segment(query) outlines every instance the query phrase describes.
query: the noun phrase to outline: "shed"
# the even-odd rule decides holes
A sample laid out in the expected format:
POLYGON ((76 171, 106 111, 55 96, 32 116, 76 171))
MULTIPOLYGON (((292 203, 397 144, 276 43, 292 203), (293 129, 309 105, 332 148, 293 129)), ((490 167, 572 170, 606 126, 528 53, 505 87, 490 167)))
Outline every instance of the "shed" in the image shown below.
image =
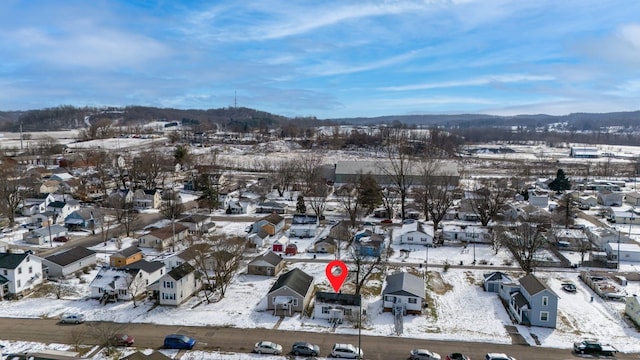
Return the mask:
POLYGON ((285 255, 296 255, 297 253, 297 245, 292 243, 287 245, 285 251, 285 255))

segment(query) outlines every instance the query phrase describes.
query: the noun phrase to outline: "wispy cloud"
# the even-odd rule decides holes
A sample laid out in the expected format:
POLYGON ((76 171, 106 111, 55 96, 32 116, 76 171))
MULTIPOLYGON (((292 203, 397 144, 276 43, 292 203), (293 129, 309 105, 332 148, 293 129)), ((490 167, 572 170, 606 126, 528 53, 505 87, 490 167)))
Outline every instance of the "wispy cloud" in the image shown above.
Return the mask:
POLYGON ((385 87, 384 87, 379 90, 390 91, 408 91, 443 88, 479 86, 497 83, 512 83, 533 82, 554 80, 554 77, 546 75, 534 75, 512 74, 501 74, 499 75, 485 76, 461 80, 423 83, 410 85, 385 87))

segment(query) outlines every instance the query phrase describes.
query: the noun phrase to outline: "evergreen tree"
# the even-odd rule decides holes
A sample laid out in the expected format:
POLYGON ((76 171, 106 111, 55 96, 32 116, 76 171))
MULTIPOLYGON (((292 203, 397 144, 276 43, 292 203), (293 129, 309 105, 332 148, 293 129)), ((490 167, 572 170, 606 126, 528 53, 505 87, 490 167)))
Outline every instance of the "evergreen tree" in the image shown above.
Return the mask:
POLYGON ((566 190, 570 190, 571 188, 571 184, 569 180, 562 169, 558 169, 556 178, 551 182, 549 184, 549 188, 559 193, 566 190))
POLYGON ((297 196, 296 211, 299 214, 306 214, 307 209, 305 204, 304 197, 301 195, 297 196))

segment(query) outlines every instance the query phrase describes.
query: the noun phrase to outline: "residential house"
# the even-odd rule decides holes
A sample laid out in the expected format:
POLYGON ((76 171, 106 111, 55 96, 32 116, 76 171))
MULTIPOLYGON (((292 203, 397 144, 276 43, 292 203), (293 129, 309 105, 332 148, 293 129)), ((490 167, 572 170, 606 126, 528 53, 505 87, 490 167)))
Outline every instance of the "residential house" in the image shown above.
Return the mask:
POLYGON ((600 151, 595 147, 571 147, 569 156, 575 158, 596 158, 600 157, 600 151))
POLYGON ((616 264, 619 257, 620 261, 631 262, 640 262, 640 245, 635 242, 623 243, 612 242, 605 244, 604 249, 607 255, 607 259, 616 264))
POLYGON ((578 201, 578 206, 580 209, 587 210, 598 205, 598 200, 596 196, 590 195, 581 195, 578 201))
POLYGON ((479 226, 459 224, 443 224, 442 231, 443 239, 448 241, 474 243, 491 243, 491 233, 489 228, 479 226))
POLYGON ((142 279, 139 284, 146 287, 158 281, 161 277, 167 273, 164 262, 158 261, 147 261, 143 259, 132 263, 128 264, 122 268, 130 270, 138 270, 141 272, 138 276, 142 279))
POLYGON ((34 289, 38 285, 42 283, 43 279, 42 266, 41 259, 29 253, 6 253, 0 253, 0 299, 5 299, 11 296, 20 296, 29 291, 34 289))
POLYGON ((529 195, 528 200, 529 204, 539 208, 546 208, 549 204, 549 197, 547 193, 546 192, 536 191, 529 191, 529 195))
POLYGON ((381 256, 384 246, 384 238, 382 235, 375 233, 370 230, 364 230, 359 232, 354 236, 354 240, 352 245, 357 254, 361 256, 373 257, 377 257, 381 256))
POLYGON ((134 200, 134 191, 127 189, 117 189, 109 194, 108 198, 109 204, 122 205, 132 204, 134 200))
POLYGON ((139 189, 134 192, 133 199, 133 204, 136 209, 156 209, 160 208, 162 202, 160 191, 156 189, 139 189))
POLYGON ((209 227, 206 225, 211 223, 211 217, 203 215, 199 215, 195 214, 196 215, 191 215, 181 219, 176 222, 183 225, 188 228, 188 233, 193 235, 196 234, 204 234, 206 229, 208 231, 209 227))
POLYGON ((46 201, 46 196, 41 198, 27 198, 23 200, 19 207, 19 211, 23 216, 28 216, 45 212, 47 204, 46 201))
POLYGON ((137 266, 135 262, 125 267, 115 267, 105 266, 100 269, 89 285, 91 298, 99 299, 103 302, 122 300, 132 300, 134 296, 136 297, 145 293, 151 281, 163 273, 164 267, 163 263, 150 263, 143 260, 139 260, 137 266))
POLYGON ((273 310, 274 315, 279 315, 290 316, 297 312, 303 312, 309 303, 313 292, 313 277, 307 274, 298 268, 295 268, 279 277, 269 291, 267 295, 267 309, 273 310))
POLYGON ((636 206, 640 206, 640 192, 634 191, 635 192, 630 192, 626 194, 625 198, 625 202, 635 207, 636 206))
POLYGON ((286 263, 281 256, 269 250, 267 253, 258 256, 248 263, 247 273, 254 275, 275 276, 285 267, 286 263))
POLYGON ((425 284, 424 279, 415 275, 405 272, 399 272, 386 276, 386 285, 382 293, 383 301, 383 312, 389 312, 407 314, 414 314, 418 315, 422 313, 423 304, 425 304, 425 284))
POLYGON ((289 237, 306 238, 315 237, 319 223, 318 217, 314 215, 298 214, 293 215, 291 225, 289 229, 289 237))
POLYGON ((269 201, 267 202, 263 202, 256 205, 255 212, 258 213, 266 213, 285 214, 286 210, 286 204, 282 204, 277 202, 269 201))
POLYGON ((93 209, 89 208, 81 208, 78 210, 74 211, 67 216, 64 220, 64 224, 70 231, 87 230, 93 231, 96 227, 96 219, 94 218, 93 209))
POLYGON ((331 227, 329 231, 328 238, 334 239, 338 244, 341 242, 349 242, 352 238, 352 234, 347 221, 342 220, 338 222, 331 227))
POLYGON ((227 213, 232 214, 248 214, 254 212, 256 209, 256 205, 253 200, 247 199, 234 199, 230 198, 225 201, 225 205, 224 207, 227 213))
POLYGON ((603 250, 606 244, 611 242, 615 242, 628 243, 632 241, 626 234, 622 234, 618 231, 612 228, 606 227, 586 227, 586 234, 588 238, 595 248, 598 249, 603 250))
POLYGON ((597 194, 597 199, 599 204, 606 206, 620 206, 623 204, 623 200, 624 194, 621 192, 616 192, 606 189, 602 189, 597 194))
POLYGON ((560 228, 554 228, 550 233, 549 239, 555 242, 558 247, 569 250, 575 250, 588 249, 589 245, 589 240, 587 236, 582 229, 560 228))
POLYGON ((469 198, 466 198, 461 200, 458 206, 456 218, 460 220, 467 221, 479 221, 479 217, 475 209, 473 204, 473 200, 469 198))
POLYGON ((361 309, 361 296, 352 294, 339 293, 318 291, 315 295, 313 319, 327 319, 331 323, 342 323, 344 318, 350 319, 358 319, 356 317, 361 309))
POLYGON ((636 326, 640 326, 640 302, 637 296, 633 295, 634 296, 629 296, 625 298, 625 313, 631 320, 636 326))
POLYGON ((636 209, 622 210, 616 210, 612 208, 608 208, 607 213, 608 219, 612 222, 619 224, 640 224, 640 213, 636 209))
POLYGON ((75 178, 73 176, 64 170, 58 167, 50 177, 50 179, 62 182, 68 181, 75 178))
POLYGON ((433 244, 434 234, 433 227, 424 224, 418 221, 412 221, 407 223, 405 222, 400 230, 400 244, 408 244, 415 245, 432 246, 433 244))
POLYGON ((39 228, 23 234, 23 240, 29 244, 38 245, 42 245, 45 243, 49 242, 53 239, 60 236, 67 236, 67 230, 64 226, 60 225, 52 225, 45 227, 39 228))
POLYGON ((73 212, 80 209, 80 203, 76 200, 71 199, 64 201, 53 201, 49 203, 46 208, 46 211, 51 211, 55 214, 53 219, 59 219, 56 221, 62 221, 73 212))
POLYGON ((202 286, 196 271, 195 267, 188 263, 183 263, 183 264, 173 269, 160 278, 157 283, 158 291, 158 303, 161 305, 165 305, 178 306, 195 294, 202 286))
POLYGON ((338 250, 338 245, 335 239, 327 236, 328 237, 323 237, 318 240, 316 240, 312 246, 313 252, 318 253, 326 253, 333 254, 338 250))
POLYGON ((251 229, 251 233, 256 233, 262 230, 266 231, 270 235, 272 236, 279 232, 283 230, 285 225, 285 219, 281 216, 276 213, 273 213, 260 219, 253 224, 251 229))
POLYGON ((40 184, 38 191, 41 194, 45 194, 57 192, 59 188, 61 183, 59 181, 51 179, 44 179, 40 184))
POLYGON ((143 259, 143 252, 139 247, 135 246, 131 246, 124 249, 118 251, 111 255, 109 259, 110 266, 115 267, 123 267, 143 259))
POLYGON ((517 323, 530 326, 538 326, 542 327, 555 328, 558 315, 558 296, 536 277, 532 274, 528 274, 519 280, 517 284, 503 282, 499 293, 501 298, 507 303, 508 310, 517 323))
POLYGON ((77 246, 62 252, 54 254, 42 259, 42 266, 44 275, 48 278, 56 278, 65 277, 87 268, 95 266, 97 262, 96 252, 81 246, 77 246))
POLYGON ((271 237, 269 233, 265 230, 264 229, 260 229, 257 233, 252 233, 248 234, 247 238, 249 242, 253 244, 257 247, 262 247, 269 242, 269 240, 271 237))
POLYGON ((188 228, 180 223, 173 224, 170 224, 162 228, 153 230, 151 232, 140 237, 138 247, 151 248, 161 251, 185 239, 188 234, 188 228))
POLYGON ((483 287, 485 291, 490 292, 499 293, 500 286, 503 282, 512 283, 513 281, 508 275, 502 272, 498 271, 493 271, 495 272, 486 273, 482 276, 484 277, 483 282, 483 287))

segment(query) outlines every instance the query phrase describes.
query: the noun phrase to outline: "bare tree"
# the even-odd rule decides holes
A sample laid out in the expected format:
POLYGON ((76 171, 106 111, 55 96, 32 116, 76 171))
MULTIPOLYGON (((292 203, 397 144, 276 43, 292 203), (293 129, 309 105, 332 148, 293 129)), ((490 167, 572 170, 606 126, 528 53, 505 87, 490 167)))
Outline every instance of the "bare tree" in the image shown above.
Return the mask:
POLYGON ((77 327, 71 330, 68 334, 69 334, 70 343, 74 346, 75 351, 79 351, 80 345, 84 343, 85 340, 88 335, 85 329, 77 327))
POLYGON ((383 206, 388 215, 390 219, 394 217, 394 212, 395 214, 394 208, 397 203, 398 195, 398 190, 394 187, 386 187, 380 191, 381 198, 383 206))
POLYGON ((274 186, 280 197, 284 196, 284 193, 289 190, 296 177, 297 167, 296 162, 291 160, 287 160, 274 163, 271 173, 271 177, 273 181, 274 186))
POLYGON ((519 263, 522 270, 528 274, 532 272, 535 266, 535 257, 536 253, 547 245, 547 238, 539 229, 535 224, 527 223, 520 223, 515 226, 510 228, 501 227, 498 231, 506 247, 510 249, 516 259, 519 263))
POLYGON ((416 192, 415 201, 422 208, 426 218, 432 220, 434 232, 438 229, 439 224, 444 218, 447 212, 453 203, 454 197, 454 191, 457 184, 454 176, 438 171, 441 167, 438 161, 425 161, 420 164, 421 178, 421 186, 415 188, 416 192))
POLYGON ((484 187, 476 187, 469 198, 475 213, 479 218, 482 226, 487 226, 490 221, 494 218, 509 198, 513 195, 513 191, 507 187, 507 181, 504 179, 499 179, 491 185, 488 184, 484 187))
POLYGON ((4 161, 0 165, 0 213, 9 219, 9 225, 12 226, 15 224, 15 213, 22 200, 22 195, 20 190, 21 182, 21 172, 17 165, 4 161))
POLYGON ((309 190, 305 199, 306 201, 319 219, 323 219, 324 215, 323 214, 326 208, 326 204, 327 198, 330 194, 332 188, 323 180, 318 177, 314 179, 309 190))
POLYGON ((558 206, 556 208, 553 213, 555 219, 558 224, 562 225, 567 228, 574 223, 574 216, 576 216, 576 210, 570 194, 564 194, 558 202, 558 206))
POLYGON ((385 174, 395 188, 400 198, 401 214, 403 220, 406 216, 406 202, 410 187, 413 183, 414 175, 414 160, 411 155, 407 134, 406 132, 398 129, 389 132, 384 144, 388 161, 379 165, 381 172, 385 174))
POLYGON ((137 272, 137 275, 132 274, 128 273, 128 289, 131 295, 133 303, 133 308, 137 307, 137 295, 145 290, 147 286, 146 281, 142 276, 142 272, 137 272))
POLYGON ((89 329, 88 335, 93 339, 104 345, 107 349, 108 353, 112 353, 117 344, 115 340, 117 335, 125 332, 129 324, 124 323, 104 322, 98 322, 93 324, 89 329))
POLYGON ((352 248, 351 255, 350 253, 351 260, 349 263, 349 277, 354 284, 355 288, 355 294, 359 295, 363 287, 373 274, 379 272, 383 271, 385 264, 381 256, 374 257, 362 255, 352 248))
POLYGON ((299 177, 301 183, 305 188, 305 193, 310 193, 314 191, 313 187, 317 184, 320 177, 320 167, 322 160, 322 156, 316 153, 311 152, 309 153, 305 153, 300 156, 296 164, 298 169, 297 173, 299 177))
POLYGON ((157 181, 163 169, 163 164, 171 163, 168 159, 159 152, 157 148, 152 148, 152 149, 144 152, 134 159, 130 172, 135 184, 142 183, 145 189, 155 189, 157 181))
POLYGON ((335 191, 335 195, 340 205, 344 210, 349 218, 351 228, 357 226, 357 220, 362 212, 360 201, 360 197, 358 195, 358 190, 354 183, 346 184, 335 191))
MULTIPOLYGON (((178 217, 184 212, 184 207, 181 201, 180 197, 179 192, 169 189, 163 192, 163 203, 161 208, 161 212, 166 219, 171 220, 173 226, 175 227, 175 222, 178 217)), ((172 251, 175 252, 175 232, 174 232, 171 243, 172 251)))
MULTIPOLYGON (((131 232, 135 227, 140 216, 140 215, 134 208, 134 204, 131 202, 127 202, 124 196, 120 196, 116 195, 111 197, 109 202, 111 207, 115 209, 115 215, 117 222, 123 226, 125 230, 126 236, 131 236, 131 232)), ((107 230, 109 225, 107 224, 107 230)), ((105 242, 106 240, 106 234, 105 236, 105 242)), ((104 217, 103 220, 104 223, 104 217)))

